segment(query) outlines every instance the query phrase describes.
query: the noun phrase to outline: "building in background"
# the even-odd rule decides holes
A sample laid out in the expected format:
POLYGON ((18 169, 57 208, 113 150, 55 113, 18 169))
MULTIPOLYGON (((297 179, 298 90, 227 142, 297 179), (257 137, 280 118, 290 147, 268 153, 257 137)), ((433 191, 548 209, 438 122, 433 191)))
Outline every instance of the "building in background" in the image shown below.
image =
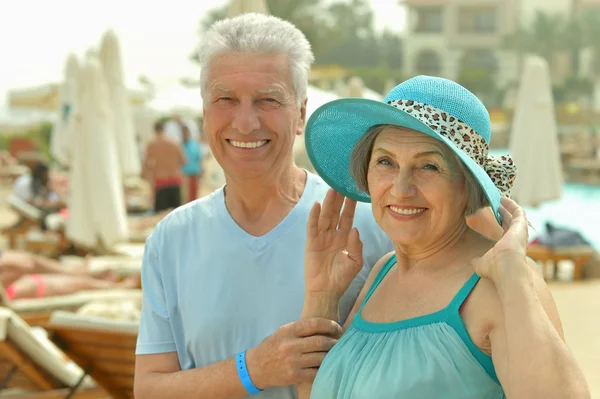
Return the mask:
POLYGON ((521 11, 520 4, 522 0, 404 0, 400 2, 407 6, 407 27, 405 37, 405 68, 407 75, 427 74, 440 76, 457 81, 478 79, 493 82, 499 86, 504 86, 518 77, 518 60, 515 54, 502 48, 504 37, 517 29, 520 22, 521 11))
MULTIPOLYGON (((488 105, 499 106, 506 98, 507 89, 514 88, 519 76, 521 60, 518 54, 504 46, 505 38, 519 29, 531 27, 538 12, 570 18, 594 10, 600 12, 600 0, 398 0, 406 8, 407 22, 405 34, 405 60, 404 69, 407 77, 422 74, 441 76, 460 82, 482 97, 488 105)), ((557 53, 552 60, 552 78, 554 83, 561 83, 571 76, 592 77, 593 50, 582 48, 576 68, 573 61, 573 54, 568 52, 557 53)), ((597 98, 600 105, 600 86, 597 98)))

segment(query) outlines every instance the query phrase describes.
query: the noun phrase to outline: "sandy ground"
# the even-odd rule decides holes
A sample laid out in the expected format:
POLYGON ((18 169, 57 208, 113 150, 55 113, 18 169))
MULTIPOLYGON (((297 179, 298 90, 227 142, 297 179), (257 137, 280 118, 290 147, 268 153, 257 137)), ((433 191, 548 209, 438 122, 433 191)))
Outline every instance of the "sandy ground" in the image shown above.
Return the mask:
POLYGON ((600 399, 600 279, 574 283, 553 282, 549 284, 556 302, 563 325, 566 341, 584 371, 594 399, 600 399))
MULTIPOLYGON (((592 398, 600 399, 600 279, 582 282, 550 282, 549 286, 554 296, 563 324, 566 339, 568 344, 584 371, 592 392, 592 398)), ((6 203, 9 187, 0 183, 0 227, 9 224, 16 220, 16 216, 11 212, 6 203)), ((0 236, 0 249, 6 247, 6 240, 0 236)))

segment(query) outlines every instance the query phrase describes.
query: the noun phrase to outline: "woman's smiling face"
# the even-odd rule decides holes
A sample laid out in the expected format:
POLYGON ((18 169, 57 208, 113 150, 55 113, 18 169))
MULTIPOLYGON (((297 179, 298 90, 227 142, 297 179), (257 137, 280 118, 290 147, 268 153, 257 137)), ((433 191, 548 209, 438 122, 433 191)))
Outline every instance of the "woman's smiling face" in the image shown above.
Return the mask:
POLYGON ((464 177, 457 162, 450 149, 442 142, 420 132, 398 127, 388 127, 381 131, 375 140, 369 164, 367 179, 374 216, 381 228, 387 233, 391 240, 400 245, 429 246, 464 222, 464 212, 467 200, 464 177))

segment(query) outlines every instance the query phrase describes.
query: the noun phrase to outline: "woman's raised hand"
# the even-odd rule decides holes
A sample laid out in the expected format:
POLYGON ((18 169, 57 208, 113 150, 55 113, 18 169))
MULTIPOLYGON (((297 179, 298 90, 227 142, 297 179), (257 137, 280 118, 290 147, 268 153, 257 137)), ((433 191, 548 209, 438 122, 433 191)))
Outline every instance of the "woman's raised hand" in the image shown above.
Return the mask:
POLYGON ((348 199, 330 188, 322 206, 317 202, 313 207, 309 215, 307 226, 307 236, 305 250, 305 281, 307 294, 325 294, 333 297, 340 298, 360 271, 363 265, 362 245, 358 230, 352 227, 356 205, 356 201, 348 199))

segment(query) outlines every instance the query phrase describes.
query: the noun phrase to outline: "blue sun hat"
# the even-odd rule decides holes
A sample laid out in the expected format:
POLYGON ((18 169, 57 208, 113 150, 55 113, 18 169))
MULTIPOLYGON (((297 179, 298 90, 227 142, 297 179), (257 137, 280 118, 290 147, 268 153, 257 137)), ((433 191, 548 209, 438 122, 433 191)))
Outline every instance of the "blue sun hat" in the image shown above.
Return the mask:
POLYGON ((345 196, 363 202, 370 202, 370 195, 358 188, 350 170, 350 160, 353 149, 359 140, 371 127, 382 124, 399 126, 421 132, 441 141, 452 150, 471 172, 482 188, 499 223, 501 219, 498 209, 502 195, 509 196, 516 174, 516 168, 512 159, 507 155, 496 157, 488 155, 491 135, 491 125, 489 113, 483 104, 475 95, 459 84, 443 78, 424 76, 417 76, 398 85, 388 93, 383 102, 360 98, 350 98, 334 100, 320 107, 312 114, 307 123, 305 141, 308 156, 318 174, 334 189, 345 196))

